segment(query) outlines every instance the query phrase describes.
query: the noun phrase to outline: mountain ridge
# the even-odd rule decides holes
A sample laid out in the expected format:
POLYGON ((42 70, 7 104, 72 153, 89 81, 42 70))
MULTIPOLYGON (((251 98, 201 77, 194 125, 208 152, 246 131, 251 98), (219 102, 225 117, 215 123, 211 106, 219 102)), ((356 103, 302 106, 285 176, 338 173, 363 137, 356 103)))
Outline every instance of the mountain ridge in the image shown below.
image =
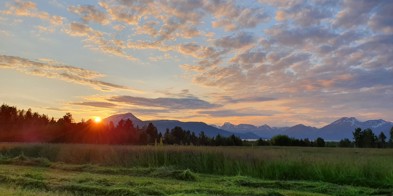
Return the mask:
MULTIPOLYGON (((321 137, 328 140, 338 140, 346 138, 351 139, 353 138, 352 132, 353 132, 355 128, 360 128, 364 129, 369 128, 377 135, 384 131, 384 135, 389 135, 389 131, 393 126, 393 122, 386 121, 382 119, 360 121, 354 117, 343 117, 336 120, 331 123, 319 128, 314 127, 301 124, 296 125, 289 127, 271 127, 265 124, 265 125, 260 126, 253 130, 246 130, 261 136, 263 135, 270 137, 280 134, 288 135, 288 136, 300 139, 308 138, 311 139, 316 139, 317 137, 321 137)), ((232 124, 230 131, 245 131, 241 128, 245 125, 240 126, 232 124)), ((217 126, 225 130, 224 123, 223 126, 217 126)))
POLYGON ((108 124, 112 121, 116 125, 122 119, 124 120, 129 119, 133 122, 135 126, 144 127, 149 123, 153 123, 157 128, 158 132, 164 133, 168 129, 172 129, 177 126, 181 127, 185 130, 189 130, 193 132, 197 135, 204 131, 206 135, 210 137, 214 137, 219 134, 223 136, 227 137, 233 134, 243 139, 257 139, 261 136, 249 132, 241 133, 233 132, 221 129, 214 126, 209 125, 204 122, 184 122, 177 120, 151 120, 143 121, 141 120, 131 113, 126 113, 124 114, 118 114, 110 116, 102 120, 104 123, 108 124))
POLYGON ((219 134, 223 136, 229 136, 233 133, 243 139, 255 139, 262 138, 267 139, 277 135, 281 134, 300 139, 308 138, 313 139, 320 137, 326 140, 340 140, 345 138, 352 139, 353 137, 352 133, 355 128, 363 128, 361 129, 371 128, 376 135, 380 134, 383 131, 385 135, 389 135, 390 128, 393 127, 393 122, 386 121, 382 119, 360 121, 354 117, 343 117, 336 120, 331 123, 319 128, 308 126, 303 124, 299 124, 289 127, 272 127, 266 124, 258 126, 243 123, 236 125, 226 121, 222 126, 213 125, 209 125, 203 122, 185 122, 177 120, 151 120, 143 121, 131 113, 126 113, 124 114, 116 114, 103 119, 103 123, 109 123, 111 120, 115 125, 122 119, 126 120, 128 118, 133 121, 134 125, 141 127, 145 126, 149 123, 153 123, 157 128, 159 132, 164 133, 167 129, 171 129, 177 126, 181 127, 185 130, 189 130, 198 134, 204 131, 206 135, 213 137, 219 134))

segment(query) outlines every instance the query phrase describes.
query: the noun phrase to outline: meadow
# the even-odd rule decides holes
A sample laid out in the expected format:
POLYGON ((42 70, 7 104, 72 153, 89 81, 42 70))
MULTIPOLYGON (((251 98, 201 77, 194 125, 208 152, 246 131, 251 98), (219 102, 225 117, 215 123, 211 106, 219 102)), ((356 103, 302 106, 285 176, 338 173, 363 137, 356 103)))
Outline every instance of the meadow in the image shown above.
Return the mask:
POLYGON ((255 147, 250 146, 240 147, 167 146, 88 145, 84 144, 40 144, 0 143, 0 190, 4 193, 19 195, 158 195, 391 195, 393 191, 393 149, 322 148, 302 147, 275 147, 271 146, 255 147))

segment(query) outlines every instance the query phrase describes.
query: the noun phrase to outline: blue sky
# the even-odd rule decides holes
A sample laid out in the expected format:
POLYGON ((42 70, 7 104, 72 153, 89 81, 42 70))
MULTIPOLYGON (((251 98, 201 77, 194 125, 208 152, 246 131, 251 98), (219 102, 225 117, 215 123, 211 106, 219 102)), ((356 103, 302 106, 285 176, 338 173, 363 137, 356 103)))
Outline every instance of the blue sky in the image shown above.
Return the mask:
POLYGON ((193 0, 130 1, 122 0, 92 1, 26 1, 19 0, 0 2, 0 101, 23 108, 31 108, 38 112, 60 117, 66 112, 72 112, 76 120, 127 112, 132 112, 143 120, 154 119, 177 119, 185 121, 202 121, 214 124, 221 124, 225 122, 280 126, 302 123, 315 126, 321 126, 343 116, 352 116, 362 119, 383 119, 393 121, 393 28, 393 2, 388 0, 357 0, 339 1, 317 0, 270 1, 266 0, 253 1, 193 0))

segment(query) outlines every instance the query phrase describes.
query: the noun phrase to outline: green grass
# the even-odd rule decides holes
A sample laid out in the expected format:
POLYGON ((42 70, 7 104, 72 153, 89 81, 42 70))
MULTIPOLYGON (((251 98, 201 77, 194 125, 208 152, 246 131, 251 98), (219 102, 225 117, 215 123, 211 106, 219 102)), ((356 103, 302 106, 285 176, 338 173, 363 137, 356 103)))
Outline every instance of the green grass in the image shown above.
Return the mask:
POLYGON ((312 148, 290 147, 208 147, 186 146, 122 146, 88 145, 34 144, 17 144, 2 143, 0 147, 0 187, 8 190, 23 191, 29 189, 57 194, 83 195, 87 194, 110 195, 286 195, 328 194, 326 195, 390 195, 393 191, 393 149, 312 148))
POLYGON ((360 195, 383 194, 390 190, 373 189, 366 187, 359 187, 338 185, 329 183, 300 181, 275 181, 265 180, 244 176, 225 176, 202 174, 197 174, 187 170, 176 170, 172 168, 160 168, 152 169, 135 168, 125 169, 120 175, 117 168, 95 166, 83 167, 83 165, 76 165, 54 164, 49 167, 42 167, 14 165, 5 164, 7 165, 0 165, 0 189, 6 189, 12 193, 23 195, 29 191, 36 193, 60 195, 360 195), (194 177, 188 178, 179 177, 179 174, 183 175, 185 173, 194 177))

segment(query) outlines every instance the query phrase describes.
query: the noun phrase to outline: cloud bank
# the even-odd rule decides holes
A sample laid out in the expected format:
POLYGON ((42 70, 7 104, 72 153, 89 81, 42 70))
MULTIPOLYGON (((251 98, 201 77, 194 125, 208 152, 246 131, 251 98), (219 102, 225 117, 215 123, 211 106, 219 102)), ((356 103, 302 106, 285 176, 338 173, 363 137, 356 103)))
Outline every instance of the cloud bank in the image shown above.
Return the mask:
MULTIPOLYGON (((58 16, 36 3, 28 1, 7 2, 1 12, 2 16, 14 16, 20 18, 31 18, 44 21, 44 24, 60 26, 62 33, 80 40, 86 48, 136 63, 149 60, 153 64, 159 64, 158 56, 178 56, 179 61, 173 61, 168 67, 175 68, 194 84, 212 93, 203 95, 209 102, 194 97, 166 98, 146 98, 130 96, 115 96, 109 101, 170 109, 206 109, 201 114, 220 116, 246 116, 232 111, 235 104, 241 110, 240 104, 253 104, 265 107, 272 107, 272 102, 281 104, 271 116, 277 118, 287 112, 286 118, 296 118, 306 120, 315 119, 316 114, 330 117, 345 113, 365 113, 370 110, 380 114, 382 119, 393 115, 385 108, 392 107, 393 87, 393 1, 347 0, 337 1, 315 0, 278 1, 262 0, 245 1, 208 0, 140 1, 106 0, 92 4, 70 5, 65 6, 65 14, 58 16), (209 110, 219 105, 223 108, 215 111, 209 110)), ((90 86, 99 90, 121 89, 125 87, 97 80, 101 75, 97 73, 70 67, 64 68, 17 57, 2 56, 2 67, 16 69, 25 73, 60 79, 90 86), (25 65, 16 68, 10 61, 25 65), (46 65, 49 71, 42 69, 46 65)), ((264 110, 260 109, 260 114, 264 115, 264 110)), ((248 113, 258 115, 258 111, 248 113)))
POLYGON ((115 96, 107 100, 114 102, 125 103, 130 105, 146 107, 154 107, 165 108, 171 110, 195 109, 201 109, 214 108, 219 106, 220 105, 210 103, 206 101, 196 98, 146 98, 142 97, 124 96, 115 96))

